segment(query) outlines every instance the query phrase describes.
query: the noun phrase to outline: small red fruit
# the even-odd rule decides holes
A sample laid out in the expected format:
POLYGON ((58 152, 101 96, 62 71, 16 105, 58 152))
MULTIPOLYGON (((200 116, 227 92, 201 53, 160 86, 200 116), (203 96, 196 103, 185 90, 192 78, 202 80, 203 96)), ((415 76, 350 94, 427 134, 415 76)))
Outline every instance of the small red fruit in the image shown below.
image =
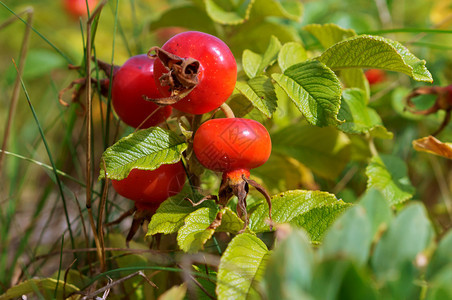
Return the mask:
POLYGON ((186 177, 185 170, 181 161, 175 164, 165 164, 154 170, 147 170, 133 169, 125 179, 119 180, 112 180, 112 184, 117 193, 135 202, 136 207, 139 209, 153 209, 168 198, 177 194, 181 191, 184 185, 186 177))
MULTIPOLYGON (((71 15, 76 18, 82 17, 86 17, 88 15, 86 1, 84 0, 64 0, 64 6, 67 12, 71 15)), ((98 2, 98 0, 88 0, 88 5, 90 12, 95 8, 98 2)))
POLYGON ((196 156, 202 165, 209 169, 218 172, 230 172, 239 169, 249 170, 257 167, 265 163, 269 158, 271 151, 271 140, 267 130, 263 125, 256 121, 250 119, 234 118, 220 118, 207 121, 198 128, 194 137, 193 146, 196 156))
POLYGON ((195 114, 201 114, 209 112, 217 108, 227 100, 234 90, 237 76, 237 66, 234 56, 226 44, 216 37, 205 33, 193 31, 188 31, 176 35, 167 41, 161 48, 155 47, 151 48, 150 52, 155 51, 158 58, 155 63, 154 76, 157 86, 161 94, 171 100, 168 104, 183 112, 195 114))
POLYGON ((386 80, 386 74, 384 70, 378 69, 369 69, 364 73, 370 85, 376 84, 382 82, 386 80))
MULTIPOLYGON (((221 206, 225 206, 231 197, 234 195, 238 197, 237 212, 245 221, 245 229, 248 223, 248 219, 246 209, 246 199, 250 184, 263 194, 266 199, 269 206, 269 215, 271 220, 271 202, 270 197, 263 187, 253 180, 250 179, 250 169, 258 167, 267 161, 271 153, 271 140, 268 132, 264 126, 258 122, 250 119, 234 118, 221 118, 207 121, 200 126, 195 134, 193 142, 193 147, 196 157, 202 165, 211 170, 223 173, 222 181, 218 195, 218 201, 221 206)), ((221 220, 221 216, 216 217, 221 220)))
POLYGON ((160 107, 154 103, 146 100, 145 97, 152 98, 161 97, 154 80, 154 59, 149 58, 146 54, 130 57, 114 74, 112 90, 112 103, 115 111, 122 121, 128 125, 136 128, 142 124, 140 128, 147 128, 158 124, 166 120, 172 112, 171 106, 160 107))

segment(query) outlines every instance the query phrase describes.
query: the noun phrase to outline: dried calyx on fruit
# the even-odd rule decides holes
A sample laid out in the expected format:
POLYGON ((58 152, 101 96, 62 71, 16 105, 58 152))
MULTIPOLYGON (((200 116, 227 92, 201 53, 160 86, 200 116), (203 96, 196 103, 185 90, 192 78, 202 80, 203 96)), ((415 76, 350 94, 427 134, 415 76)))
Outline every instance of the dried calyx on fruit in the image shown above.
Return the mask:
MULTIPOLYGON (((250 185, 256 188, 265 198, 269 207, 269 216, 271 221, 271 200, 267 191, 255 181, 250 179, 250 170, 264 164, 269 158, 271 151, 271 142, 269 134, 265 127, 257 121, 239 118, 220 118, 207 121, 198 128, 195 134, 193 142, 193 147, 196 157, 203 166, 211 170, 223 173, 222 180, 219 191, 218 196, 211 195, 202 199, 198 204, 207 199, 215 199, 221 207, 225 207, 234 194, 238 198, 237 209, 238 215, 244 220, 245 224, 241 232, 245 230, 249 222, 246 207, 246 200, 249 190, 250 185)), ((214 228, 218 227, 221 222, 221 214, 218 214, 216 221, 210 226, 214 228)))
POLYGON ((176 35, 170 39, 161 47, 152 47, 149 52, 149 56, 156 59, 154 66, 154 79, 162 96, 158 99, 148 99, 159 105, 169 105, 182 112, 193 114, 203 114, 211 111, 221 106, 233 92, 237 77, 237 66, 234 56, 226 44, 217 37, 205 33, 194 31, 188 31, 176 35))
POLYGON ((432 86, 420 87, 415 89, 406 97, 407 101, 407 107, 410 112, 415 114, 424 115, 428 115, 436 112, 443 109, 446 113, 443 121, 440 126, 432 135, 434 136, 438 134, 447 126, 450 121, 451 117, 452 105, 452 85, 444 87, 436 86, 432 86), (423 110, 416 110, 414 105, 413 98, 421 95, 437 95, 437 98, 434 104, 430 108, 423 110))

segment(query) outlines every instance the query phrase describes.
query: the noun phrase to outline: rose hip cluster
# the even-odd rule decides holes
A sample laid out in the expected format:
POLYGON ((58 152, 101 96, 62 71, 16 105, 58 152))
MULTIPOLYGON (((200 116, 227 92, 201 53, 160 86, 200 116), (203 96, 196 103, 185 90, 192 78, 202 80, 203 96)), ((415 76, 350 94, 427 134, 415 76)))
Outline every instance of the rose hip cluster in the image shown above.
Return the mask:
MULTIPOLYGON (((147 128, 164 122, 172 113, 173 109, 183 114, 201 115, 217 109, 222 106, 232 93, 235 86, 237 75, 237 66, 234 56, 226 44, 214 36, 200 32, 191 31, 178 34, 170 39, 161 47, 152 47, 148 53, 132 57, 114 71, 112 87, 112 104, 117 115, 127 125, 137 128, 147 128)), ((268 133, 264 126, 254 120, 237 118, 227 113, 227 118, 210 119, 199 125, 192 128, 194 135, 191 146, 199 162, 208 169, 223 173, 222 182, 217 196, 208 196, 203 199, 215 199, 220 206, 224 207, 232 196, 238 196, 237 214, 245 221, 245 229, 248 223, 248 217, 246 211, 246 199, 250 184, 264 195, 271 209, 270 197, 263 187, 250 179, 250 169, 258 167, 268 160, 271 150, 271 141, 268 133)), ((184 167, 181 161, 171 165, 163 165, 154 171, 132 170, 126 179, 117 181, 113 180, 113 186, 118 193, 134 201, 138 210, 154 212, 160 203, 181 191, 186 178, 184 167)), ((221 214, 218 218, 221 223, 221 214)))

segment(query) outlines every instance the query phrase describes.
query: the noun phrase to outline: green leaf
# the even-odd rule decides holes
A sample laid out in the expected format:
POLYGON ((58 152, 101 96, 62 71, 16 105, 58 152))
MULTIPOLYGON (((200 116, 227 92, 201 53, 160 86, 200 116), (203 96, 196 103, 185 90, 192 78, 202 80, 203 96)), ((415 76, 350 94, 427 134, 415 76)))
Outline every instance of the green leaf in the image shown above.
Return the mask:
MULTIPOLYGON (((301 190, 293 190, 272 196, 271 200, 272 204, 272 218, 275 223, 290 223, 298 217, 306 213, 315 208, 344 203, 342 201, 337 199, 334 195, 326 192, 301 190)), ((269 214, 268 204, 262 202, 251 215, 249 221, 249 228, 255 232, 263 232, 270 231, 267 221, 269 214)))
POLYGON ((280 67, 283 72, 288 68, 296 64, 301 63, 307 60, 307 53, 304 47, 300 43, 294 42, 288 42, 283 45, 280 50, 278 56, 278 63, 280 67))
POLYGON ((156 20, 150 23, 150 29, 153 30, 166 27, 179 27, 188 28, 194 30, 200 31, 211 34, 216 35, 215 25, 211 18, 207 15, 205 11, 198 8, 198 7, 190 5, 180 6, 172 7, 167 10, 156 20))
POLYGON ((225 25, 235 25, 243 23, 249 18, 250 12, 254 2, 254 0, 248 0, 242 1, 234 5, 232 3, 228 3, 232 5, 220 5, 218 0, 204 0, 206 11, 209 16, 216 22, 225 25))
POLYGON ((313 35, 320 43, 325 49, 345 39, 355 36, 356 32, 352 29, 345 29, 335 24, 310 24, 303 27, 303 29, 307 31, 313 35))
POLYGON ((293 230, 281 243, 276 246, 268 261, 263 282, 262 283, 266 293, 267 299, 306 299, 310 287, 312 283, 315 264, 314 252, 308 238, 304 232, 300 230, 293 230))
POLYGON ((225 207, 222 211, 221 209, 222 215, 223 213, 222 218, 221 225, 215 230, 218 232, 226 232, 236 234, 241 230, 243 229, 244 225, 244 221, 238 217, 238 215, 228 207, 225 207))
POLYGON ((29 51, 27 56, 26 61, 23 77, 25 79, 31 79, 38 78, 44 75, 48 75, 51 71, 58 68, 62 68, 66 67, 66 60, 57 53, 53 51, 42 49, 34 49, 29 51))
POLYGON ((236 81, 236 89, 244 96, 260 111, 265 115, 270 118, 276 110, 277 104, 277 100, 275 90, 270 78, 262 75, 262 76, 255 77, 246 82, 236 81))
POLYGON ((371 230, 372 229, 368 215, 364 207, 358 205, 349 209, 334 222, 333 226, 327 231, 321 247, 319 250, 323 260, 330 258, 347 258, 352 260, 360 266, 364 266, 367 261, 372 240, 371 230))
POLYGON ((257 283, 261 281, 269 255, 269 252, 265 244, 258 238, 252 234, 242 233, 233 238, 229 244, 221 259, 217 278, 218 280, 216 292, 219 300, 226 299, 245 299, 251 297, 257 298, 257 293, 253 287, 257 283))
POLYGON ((263 20, 251 20, 233 29, 235 34, 228 39, 228 44, 237 58, 239 56, 247 49, 251 50, 257 53, 264 53, 267 49, 272 36, 278 37, 278 40, 283 43, 294 41, 300 41, 300 38, 296 30, 292 27, 281 23, 275 20, 267 19, 263 20))
POLYGON ((200 208, 193 212, 188 215, 184 220, 184 225, 178 230, 177 239, 178 244, 181 249, 186 252, 193 253, 198 251, 202 249, 204 245, 212 236, 215 230, 209 227, 215 219, 219 209, 212 209, 208 207, 204 208, 200 208))
POLYGON ((295 21, 300 21, 303 11, 303 7, 301 2, 296 0, 255 0, 255 3, 252 9, 251 13, 252 17, 267 17, 271 16, 278 17, 295 21))
POLYGON ((394 156, 381 154, 378 156, 373 156, 369 164, 366 169, 366 174, 368 178, 367 185, 367 189, 374 188, 379 190, 390 203, 392 205, 404 202, 408 200, 413 196, 415 189, 412 185, 407 174, 407 168, 404 162, 399 158, 394 156))
POLYGON ((243 69, 246 75, 250 78, 251 78, 255 77, 258 73, 259 66, 261 65, 262 61, 262 57, 261 55, 250 50, 247 49, 243 51, 242 59, 242 63, 243 69))
MULTIPOLYGON (((452 284, 451 286, 452 278, 452 265, 449 265, 436 275, 428 285, 429 287, 425 300, 435 300, 452 299, 452 284)), ((450 256, 450 251, 449 254, 450 256)))
POLYGON ((185 299, 187 288, 186 283, 181 284, 183 285, 176 285, 170 288, 160 295, 158 299, 161 300, 181 300, 185 299))
POLYGON ((301 186, 314 186, 315 184, 312 172, 295 159, 273 152, 266 163, 252 171, 253 176, 260 178, 269 193, 273 194, 293 189, 297 189, 301 186))
POLYGON ((389 298, 377 298, 377 293, 373 283, 369 275, 362 268, 358 268, 355 263, 349 260, 328 260, 322 262, 316 266, 316 268, 313 279, 313 283, 310 291, 313 299, 330 299, 365 300, 387 299, 389 298))
POLYGON ((177 232, 184 224, 184 221, 186 217, 195 211, 200 208, 208 208, 212 210, 216 209, 216 204, 211 200, 205 201, 201 204, 195 207, 187 200, 174 198, 170 198, 162 203, 159 207, 156 212, 152 217, 150 222, 148 226, 148 230, 147 235, 153 235, 158 233, 169 234, 177 232))
POLYGON ((431 279, 438 273, 447 265, 452 266, 452 230, 449 230, 447 234, 443 237, 439 243, 438 247, 433 255, 428 267, 426 274, 426 279, 431 279))
POLYGON ((432 76, 425 66, 425 61, 417 58, 405 47, 399 43, 379 36, 361 35, 337 43, 326 50, 318 59, 333 70, 338 70, 352 68, 378 68, 407 74, 417 81, 432 82, 432 76))
POLYGON ((346 133, 355 134, 369 134, 376 137, 390 139, 393 137, 392 133, 387 131, 383 125, 380 117, 376 111, 366 105, 366 96, 363 90, 357 89, 345 89, 342 94, 342 101, 340 110, 338 116, 338 118, 346 121, 338 126, 338 128, 346 133))
MULTIPOLYGON (((102 155, 102 159, 105 163, 108 179, 120 180, 126 178, 131 170, 134 168, 146 170, 155 170, 163 164, 171 164, 179 161, 183 152, 187 147, 185 140, 172 131, 163 129, 158 127, 151 127, 151 128, 140 130, 123 138, 106 150, 102 155)), ((103 179, 105 176, 102 164, 99 179, 103 179)))
POLYGON ((281 45, 280 41, 275 36, 271 36, 269 44, 264 54, 260 55, 248 49, 244 51, 242 56, 243 66, 245 72, 249 78, 253 78, 259 75, 265 71, 265 69, 276 61, 281 45))
POLYGON ((357 88, 362 90, 365 91, 365 97, 366 101, 365 102, 367 105, 370 95, 370 89, 369 84, 366 78, 362 69, 345 69, 340 71, 340 78, 346 88, 357 88))
POLYGON ((321 128, 314 126, 299 123, 282 129, 271 135, 272 143, 272 152, 278 153, 292 157, 296 159, 317 174, 325 178, 334 179, 340 174, 350 159, 350 141, 345 134, 331 127, 321 128))
POLYGON ((45 278, 43 279, 30 279, 23 282, 10 288, 4 294, 0 295, 0 300, 5 300, 21 298, 24 295, 33 294, 37 296, 41 294, 41 298, 46 299, 54 299, 55 293, 55 289, 57 290, 56 299, 63 299, 63 286, 66 296, 74 292, 79 291, 79 288, 71 284, 66 283, 62 280, 58 280, 51 278, 45 278))
POLYGON ((339 216, 352 204, 346 203, 339 199, 338 203, 333 204, 324 206, 316 207, 301 215, 295 218, 290 223, 306 230, 310 237, 311 241, 318 242, 322 241, 323 237, 325 233, 333 223, 336 219, 339 216))
POLYGON ((336 118, 339 111, 342 89, 339 80, 333 71, 320 62, 314 60, 310 60, 305 62, 293 65, 284 71, 284 74, 272 73, 272 78, 283 88, 297 107, 303 114, 310 124, 320 126, 336 125, 341 122, 336 118))
POLYGON ((416 257, 429 247, 433 241, 434 235, 434 230, 431 224, 424 206, 420 203, 413 203, 402 210, 399 214, 393 221, 376 246, 374 252, 371 263, 378 281, 385 282, 391 293, 394 293, 394 299, 404 299, 410 294, 413 287, 411 282, 416 276, 418 272, 413 264, 416 260, 416 257))
POLYGON ((379 233, 388 227, 388 225, 392 220, 393 214, 388 201, 384 197, 381 192, 375 189, 370 189, 359 199, 359 205, 363 206, 367 213, 367 217, 371 225, 371 238, 379 237, 379 233))

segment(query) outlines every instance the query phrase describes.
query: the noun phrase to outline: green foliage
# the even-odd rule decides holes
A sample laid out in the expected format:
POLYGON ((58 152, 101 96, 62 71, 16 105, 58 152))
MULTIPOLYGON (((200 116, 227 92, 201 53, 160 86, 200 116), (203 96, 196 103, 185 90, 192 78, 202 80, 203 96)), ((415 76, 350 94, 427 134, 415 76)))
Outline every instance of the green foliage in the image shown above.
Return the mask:
POLYGON ((281 86, 304 116, 309 123, 318 126, 337 125, 341 122, 336 118, 340 107, 340 102, 341 88, 339 80, 333 71, 332 71, 319 61, 312 60, 294 65, 285 70, 283 74, 273 74, 272 78, 281 86))
POLYGON ((418 59, 406 48, 399 43, 382 37, 375 36, 361 35, 362 36, 353 37, 335 44, 328 48, 318 59, 333 70, 339 70, 349 68, 379 68, 391 71, 404 73, 419 81, 432 82, 433 78, 425 66, 426 62, 418 59))
POLYGON ((258 238, 254 235, 246 233, 237 236, 229 243, 228 247, 222 257, 218 273, 218 282, 217 289, 218 299, 232 299, 257 298, 257 292, 254 285, 262 279, 267 261, 270 253, 265 244, 258 238))
MULTIPOLYGON (((0 270, 0 300, 33 294, 37 298, 62 298, 76 292, 98 298, 107 289, 115 298, 145 299, 404 299, 439 300, 452 298, 452 218, 448 180, 451 174, 446 159, 413 152, 412 143, 434 139, 421 137, 436 130, 449 110, 448 96, 440 93, 413 99, 416 109, 439 108, 439 112, 428 116, 413 113, 404 100, 414 87, 434 81, 437 86, 449 84, 452 78, 448 71, 451 61, 445 50, 452 41, 445 30, 448 12, 436 2, 426 5, 414 1, 397 24, 406 28, 385 31, 378 28, 392 28, 376 8, 361 0, 324 2, 288 0, 107 1, 101 15, 95 17, 90 37, 86 35, 86 19, 60 21, 61 7, 49 0, 43 0, 38 8, 23 72, 10 65, 0 65, 5 109, 20 83, 29 103, 38 105, 27 107, 19 101, 11 131, 2 155, 7 155, 0 168, 5 192, 0 201, 0 270), (204 169, 193 152, 193 137, 200 124, 211 118, 223 117, 224 111, 195 116, 175 111, 162 126, 135 131, 118 121, 113 111, 110 85, 107 90, 105 82, 112 79, 96 67, 87 74, 87 49, 95 59, 117 64, 161 44, 174 33, 186 29, 206 32, 221 38, 231 49, 237 61, 238 75, 235 90, 227 102, 236 116, 261 121, 271 135, 272 153, 267 163, 251 171, 251 177, 270 192, 271 210, 258 185, 245 184, 247 216, 238 213, 236 196, 222 204, 222 175, 204 169), (139 238, 126 244, 121 228, 113 221, 107 229, 104 222, 119 216, 132 205, 109 188, 109 180, 124 180, 133 168, 152 170, 181 161, 188 176, 184 189, 151 212, 141 208, 135 212, 131 233, 147 220, 146 242, 139 238), (67 97, 65 87, 77 70, 79 76, 90 74, 92 97, 86 100, 87 78, 78 78, 69 110, 56 104, 67 97), (43 166, 41 142, 54 168, 45 177, 27 164, 43 166), (374 85, 366 76, 367 69, 383 69, 386 79, 374 85), (64 67, 72 55, 79 64, 70 74, 64 67), (65 229, 55 225, 62 210, 67 219, 65 229), (60 242, 67 231, 72 244, 60 242), (92 108, 89 121, 87 105, 92 108), (56 236, 54 244, 46 241, 56 236), (86 49, 88 39, 93 48, 86 49)), ((0 1, 0 32, 14 32, 0 39, 5 48, 4 61, 10 61, 27 43, 18 44, 18 29, 5 20, 14 14, 22 16, 23 4, 12 3, 13 10, 0 1)), ((405 10, 388 2, 387 8, 393 17, 405 10)), ((447 139, 452 131, 449 125, 437 137, 447 139)), ((4 110, 0 112, 1 120, 14 117, 4 110)), ((442 153, 440 148, 424 150, 430 153, 442 153)), ((451 144, 438 142, 434 146, 451 144)))
MULTIPOLYGON (((147 129, 141 130, 128 136, 123 138, 105 151, 102 157, 102 161, 105 165, 106 175, 109 179, 121 180, 127 177, 130 171, 134 168, 146 170, 155 170, 161 165, 175 163, 180 160, 182 153, 187 147, 186 142, 173 132, 157 127, 152 127, 147 129)), ((105 178, 104 167, 101 163, 100 179, 105 178)))
POLYGON ((407 168, 404 162, 400 159, 394 156, 381 154, 377 156, 373 156, 366 170, 366 174, 368 177, 367 188, 374 188, 380 190, 388 201, 392 204, 398 204, 408 200, 411 198, 415 190, 411 183, 407 174, 407 168))

